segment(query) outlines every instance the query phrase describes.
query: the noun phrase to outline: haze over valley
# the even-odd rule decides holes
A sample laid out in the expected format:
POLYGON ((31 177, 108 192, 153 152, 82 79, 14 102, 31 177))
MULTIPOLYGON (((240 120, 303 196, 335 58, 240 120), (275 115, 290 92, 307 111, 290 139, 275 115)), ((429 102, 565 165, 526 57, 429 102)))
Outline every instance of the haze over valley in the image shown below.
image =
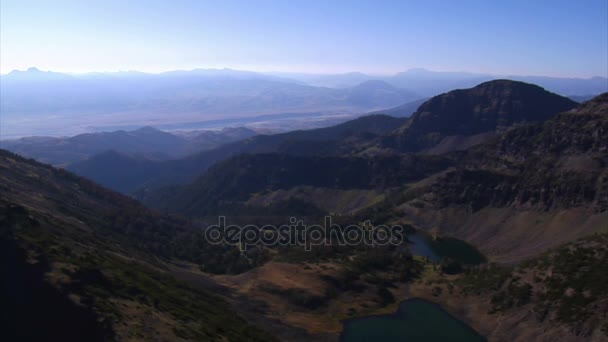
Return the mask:
POLYGON ((129 72, 69 74, 41 70, 33 67, 23 71, 12 71, 0 77, 2 102, 2 140, 27 136, 68 136, 85 133, 123 129, 132 130, 146 125, 164 130, 187 129, 214 129, 239 126, 270 128, 276 131, 328 125, 373 111, 382 110, 427 98, 453 89, 470 87, 487 80, 506 78, 538 84, 549 90, 578 100, 585 99, 606 91, 608 81, 605 77, 583 78, 528 77, 522 76, 500 76, 459 72, 435 72, 422 69, 414 69, 391 76, 372 76, 359 73, 353 74, 320 75, 259 73, 226 69, 200 69, 152 74, 134 71, 129 72))

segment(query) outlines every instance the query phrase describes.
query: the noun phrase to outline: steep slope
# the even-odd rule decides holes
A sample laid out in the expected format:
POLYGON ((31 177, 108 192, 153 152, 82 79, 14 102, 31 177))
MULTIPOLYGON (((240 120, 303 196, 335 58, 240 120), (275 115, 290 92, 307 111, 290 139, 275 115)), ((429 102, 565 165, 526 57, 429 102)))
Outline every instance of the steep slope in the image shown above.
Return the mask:
MULTIPOLYGON (((190 285, 174 278, 165 260, 183 257, 184 246, 180 239, 193 240, 196 230, 190 223, 180 219, 151 212, 135 201, 97 186, 70 173, 0 150, 0 284, 0 302, 6 314, 0 317, 3 340, 45 339, 74 341, 99 340, 159 339, 164 340, 269 340, 270 336, 248 324, 233 312, 223 299, 201 288, 190 285)), ((199 244, 199 256, 206 248, 199 244)))
POLYGON ((468 322, 490 341, 598 341, 608 341, 608 321, 605 316, 608 309, 608 292, 606 286, 608 270, 608 232, 589 236, 559 246, 518 264, 491 264, 469 269, 458 275, 445 276, 438 272, 429 272, 422 281, 409 287, 409 292, 412 296, 424 298, 437 303, 454 315, 468 322))
POLYGON ((565 340, 598 341, 608 341, 608 321, 605 314, 608 309, 608 291, 605 285, 608 280, 608 234, 595 234, 561 246, 513 267, 496 266, 472 272, 455 283, 468 298, 479 297, 489 302, 490 318, 498 320, 501 315, 512 322, 525 316, 527 322, 532 323, 530 328, 513 330, 507 328, 508 324, 496 324, 488 333, 490 339, 512 335, 515 340, 519 333, 519 339, 532 338, 531 332, 538 334, 538 338, 551 334, 550 340, 561 338, 565 340))
POLYGON ((569 99, 550 93, 539 87, 531 84, 507 80, 497 80, 484 83, 469 89, 455 90, 432 98, 419 107, 406 124, 382 140, 380 145, 406 152, 417 152, 429 149, 441 143, 443 139, 456 136, 472 137, 481 134, 500 131, 515 124, 544 121, 556 114, 575 107, 577 103, 569 99))
POLYGON ((384 115, 373 115, 359 118, 336 126, 318 129, 297 131, 272 135, 260 135, 176 160, 161 162, 155 162, 147 160, 138 160, 114 154, 107 154, 99 156, 94 156, 88 160, 73 164, 67 167, 78 174, 91 179, 114 190, 127 193, 143 187, 151 188, 171 184, 184 184, 192 181, 214 163, 223 160, 240 153, 264 153, 279 152, 300 155, 333 155, 347 153, 350 148, 350 144, 361 139, 366 141, 392 130, 405 122, 405 120, 384 115), (111 165, 107 170, 104 165, 111 165), (349 140, 349 144, 343 143, 349 140))
POLYGON ((478 244, 489 254, 506 260, 527 257, 563 242, 600 230, 608 230, 608 140, 604 137, 608 129, 608 94, 603 94, 571 111, 563 113, 544 123, 517 127, 506 132, 494 141, 457 155, 459 165, 409 191, 406 197, 412 199, 396 209, 400 217, 408 217, 426 227, 438 227, 478 244))

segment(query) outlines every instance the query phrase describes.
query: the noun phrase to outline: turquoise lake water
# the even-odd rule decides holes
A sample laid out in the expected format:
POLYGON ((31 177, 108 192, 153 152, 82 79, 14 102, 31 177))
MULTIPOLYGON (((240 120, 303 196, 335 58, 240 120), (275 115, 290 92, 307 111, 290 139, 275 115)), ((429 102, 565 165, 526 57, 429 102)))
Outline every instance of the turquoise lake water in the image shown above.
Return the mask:
POLYGON ((467 265, 475 265, 485 262, 486 258, 473 246, 461 240, 449 237, 443 237, 437 240, 433 240, 430 235, 420 232, 415 232, 406 237, 411 241, 409 247, 413 255, 417 255, 426 257, 431 261, 437 263, 444 257, 448 257, 461 263, 467 265))
POLYGON ((391 342, 395 341, 426 342, 447 342, 486 341, 486 339, 460 320, 452 316, 436 304, 420 299, 409 299, 401 303, 397 312, 393 314, 382 315, 351 319, 343 322, 344 327, 340 338, 341 342, 391 342))

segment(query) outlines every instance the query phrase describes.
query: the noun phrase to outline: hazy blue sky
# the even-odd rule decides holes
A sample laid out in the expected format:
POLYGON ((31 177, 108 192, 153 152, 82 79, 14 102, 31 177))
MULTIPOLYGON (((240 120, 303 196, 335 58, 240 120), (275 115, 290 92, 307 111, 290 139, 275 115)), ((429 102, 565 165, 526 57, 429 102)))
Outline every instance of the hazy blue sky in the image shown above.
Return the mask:
POLYGON ((224 67, 263 71, 335 72, 360 71, 371 73, 391 73, 417 67, 439 70, 462 70, 491 73, 566 76, 608 76, 608 0, 589 0, 579 1, 541 0, 387 1, 306 0, 192 1, 111 1, 41 1, 1 0, 0 5, 0 73, 36 66, 41 69, 73 72, 125 70, 159 71, 163 70, 224 67))

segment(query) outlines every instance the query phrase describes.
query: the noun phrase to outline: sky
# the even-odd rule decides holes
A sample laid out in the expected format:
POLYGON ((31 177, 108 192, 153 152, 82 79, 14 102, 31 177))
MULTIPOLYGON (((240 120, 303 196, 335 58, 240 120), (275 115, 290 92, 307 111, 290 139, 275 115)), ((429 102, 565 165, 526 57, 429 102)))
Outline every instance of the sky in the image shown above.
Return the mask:
POLYGON ((608 0, 564 1, 560 0, 510 1, 467 0, 453 1, 420 0, 368 1, 346 0, 249 0, 245 1, 131 0, 47 1, 1 0, 0 5, 0 73, 5 74, 15 69, 23 70, 33 66, 43 70, 75 72, 134 70, 152 72, 201 68, 230 68, 243 70, 318 73, 339 73, 357 71, 373 74, 389 74, 413 68, 424 68, 440 71, 466 71, 504 75, 540 75, 566 77, 608 76, 608 0))

